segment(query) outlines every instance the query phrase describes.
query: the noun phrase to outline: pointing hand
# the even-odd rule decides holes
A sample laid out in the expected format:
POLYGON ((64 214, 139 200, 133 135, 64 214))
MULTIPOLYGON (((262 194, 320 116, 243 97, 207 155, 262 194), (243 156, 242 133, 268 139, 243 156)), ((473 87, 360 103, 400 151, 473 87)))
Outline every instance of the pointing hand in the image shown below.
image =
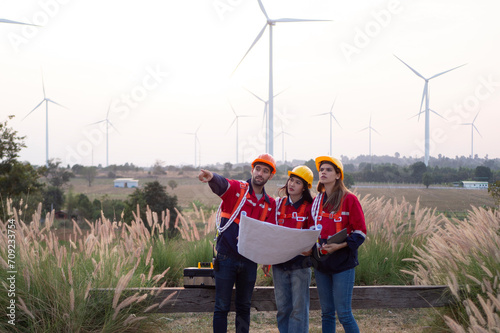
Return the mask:
POLYGON ((208 170, 205 170, 201 169, 199 174, 198 177, 200 181, 206 183, 210 181, 213 177, 213 173, 208 170))

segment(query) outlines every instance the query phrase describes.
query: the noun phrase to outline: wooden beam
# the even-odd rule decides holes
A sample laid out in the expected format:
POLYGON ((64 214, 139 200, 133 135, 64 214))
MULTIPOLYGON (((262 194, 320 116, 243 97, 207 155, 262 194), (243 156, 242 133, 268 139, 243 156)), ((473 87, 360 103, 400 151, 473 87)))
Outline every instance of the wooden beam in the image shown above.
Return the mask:
MULTIPOLYGON (((415 308, 438 307, 449 305, 454 302, 447 286, 355 286, 353 292, 352 309, 389 308, 415 308)), ((124 294, 128 295, 137 292, 154 294, 152 302, 162 303, 166 298, 171 297, 162 307, 156 309, 156 313, 213 312, 215 300, 215 288, 181 288, 132 288, 124 290, 124 294)), ((252 299, 252 308, 258 311, 276 311, 276 307, 273 287, 259 287, 254 288, 252 299)), ((318 294, 316 287, 310 287, 310 310, 319 310, 320 306, 318 294)), ((112 297, 114 289, 93 289, 90 297, 112 297)), ((234 311, 234 301, 231 309, 234 311)))

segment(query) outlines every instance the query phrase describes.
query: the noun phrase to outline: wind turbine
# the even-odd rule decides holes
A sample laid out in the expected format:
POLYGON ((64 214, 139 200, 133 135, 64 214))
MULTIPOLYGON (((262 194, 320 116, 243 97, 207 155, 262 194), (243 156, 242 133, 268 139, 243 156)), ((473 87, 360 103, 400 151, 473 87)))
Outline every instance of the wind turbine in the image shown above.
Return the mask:
POLYGON ((474 123, 479 113, 479 111, 474 118, 472 122, 473 123, 463 123, 460 125, 471 125, 471 158, 474 158, 473 149, 473 138, 474 130, 476 130, 478 134, 482 137, 482 136, 478 130, 474 123))
POLYGON ((330 118, 330 146, 329 155, 332 156, 332 128, 333 130, 332 123, 332 119, 334 119, 341 128, 342 128, 340 124, 337 120, 333 114, 333 110, 336 100, 336 98, 335 98, 330 110, 330 111, 331 112, 318 114, 315 116, 330 115, 329 120, 330 118))
MULTIPOLYGON (((266 134, 265 135, 265 152, 269 154, 269 117, 268 110, 269 100, 265 100, 261 98, 257 95, 251 91, 245 88, 244 89, 246 90, 255 97, 259 100, 263 102, 264 104, 263 122, 265 121, 266 134)), ((276 97, 289 88, 286 88, 272 97, 276 97)))
POLYGON ((201 126, 201 123, 194 133, 184 133, 190 135, 194 135, 195 149, 194 167, 196 168, 197 166, 197 160, 199 162, 197 159, 198 153, 198 147, 199 141, 198 136, 197 134, 201 126))
POLYGON ((66 107, 46 97, 44 82, 43 75, 43 71, 42 73, 42 78, 43 96, 44 96, 43 100, 28 113, 22 120, 23 120, 27 117, 38 108, 41 104, 45 102, 46 108, 46 166, 48 166, 49 160, 49 148, 48 123, 48 106, 49 102, 60 106, 66 109, 68 109, 66 107))
POLYGON ((285 161, 285 148, 284 141, 285 135, 287 135, 294 136, 289 133, 284 131, 283 126, 281 126, 281 132, 280 132, 275 136, 277 137, 281 135, 282 135, 282 158, 283 164, 285 161))
POLYGON ((114 126, 109 120, 109 115, 111 103, 110 104, 108 107, 108 110, 106 116, 106 117, 104 120, 98 121, 94 123, 89 124, 89 126, 92 125, 104 122, 106 123, 106 167, 109 166, 109 144, 108 146, 109 139, 108 141, 109 126, 113 127, 118 133, 118 130, 114 126))
POLYGON ((372 161, 372 157, 371 144, 371 140, 372 134, 371 136, 372 130, 378 134, 380 135, 380 133, 374 129, 371 125, 371 122, 372 118, 370 114, 369 126, 361 130, 360 131, 360 132, 368 129, 369 131, 369 150, 371 169, 373 164, 372 161))
POLYGON ((239 118, 242 117, 251 117, 253 116, 245 115, 238 115, 235 111, 231 103, 229 103, 233 112, 235 115, 235 117, 233 121, 230 125, 227 131, 236 123, 236 164, 238 164, 238 160, 239 152, 238 154, 239 140, 239 118))
POLYGON ((419 118, 421 113, 425 112, 425 157, 424 162, 427 167, 428 165, 429 157, 430 135, 430 127, 429 123, 430 119, 430 111, 442 117, 441 115, 440 115, 429 107, 429 89, 428 85, 430 80, 460 67, 464 66, 464 64, 434 75, 428 78, 426 78, 419 73, 402 60, 396 56, 394 56, 404 64, 418 76, 424 80, 425 82, 422 97, 420 109, 418 114, 419 118), (422 110, 422 106, 424 101, 425 98, 425 110, 422 110))
POLYGON ((234 73, 239 66, 253 47, 259 40, 262 36, 268 25, 269 27, 269 93, 268 106, 269 104, 268 122, 267 129, 268 127, 269 147, 269 154, 273 155, 274 140, 273 125, 273 112, 274 108, 273 103, 273 74, 272 45, 273 41, 272 34, 272 27, 278 22, 300 22, 323 21, 331 21, 329 20, 320 20, 300 19, 286 18, 274 19, 270 19, 266 12, 261 0, 258 0, 259 6, 262 12, 266 18, 266 22, 265 24, 248 50, 238 64, 233 72, 234 73))

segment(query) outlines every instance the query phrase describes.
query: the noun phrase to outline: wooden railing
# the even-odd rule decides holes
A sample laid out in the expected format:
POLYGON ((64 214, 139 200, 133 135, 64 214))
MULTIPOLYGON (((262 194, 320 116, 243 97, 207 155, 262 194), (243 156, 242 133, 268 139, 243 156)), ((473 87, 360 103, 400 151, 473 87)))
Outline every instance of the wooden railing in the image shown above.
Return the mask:
MULTIPOLYGON (((354 286, 352 304, 353 309, 386 308, 415 308, 438 307, 449 305, 453 301, 447 286, 354 286)), ((132 288, 124 290, 125 294, 139 292, 143 293, 147 292, 155 295, 151 301, 161 303, 168 298, 161 308, 155 308, 157 313, 204 312, 213 312, 215 299, 215 288, 180 288, 146 288, 136 289, 132 288)), ((255 287, 252 298, 252 308, 258 311, 275 311, 276 309, 273 287, 255 287)), ((310 287, 310 310, 320 310, 318 294, 316 287, 310 287)), ((107 294, 114 293, 114 289, 94 289, 90 297, 101 297, 107 294)))

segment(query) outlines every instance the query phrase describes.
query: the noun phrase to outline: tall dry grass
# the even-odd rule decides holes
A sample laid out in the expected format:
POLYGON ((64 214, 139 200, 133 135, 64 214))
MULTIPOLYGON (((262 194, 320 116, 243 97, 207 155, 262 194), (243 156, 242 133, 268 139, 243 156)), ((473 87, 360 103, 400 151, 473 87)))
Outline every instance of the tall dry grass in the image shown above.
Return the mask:
POLYGON ((413 277, 415 284, 424 285, 443 284, 448 285, 457 303, 456 307, 451 307, 443 317, 447 326, 454 332, 500 332, 500 320, 500 211, 473 207, 464 221, 456 219, 445 219, 440 227, 431 234, 423 247, 415 247, 415 255, 411 260, 416 264, 413 270, 405 271, 413 277))
MULTIPOLYGON (((15 300, 17 305, 15 327, 4 320, 0 324, 0 331, 27 332, 119 332, 146 331, 155 324, 146 319, 149 311, 163 305, 151 303, 152 296, 139 291, 131 295, 124 292, 127 288, 138 287, 165 286, 170 282, 166 277, 171 267, 162 267, 159 273, 156 261, 166 256, 178 257, 166 237, 168 222, 170 218, 168 211, 159 216, 147 209, 147 221, 141 221, 138 211, 132 223, 112 222, 104 216, 92 223, 86 220, 87 228, 83 228, 74 222, 72 236, 67 243, 59 240, 54 225, 54 213, 48 214, 42 220, 40 204, 30 222, 26 222, 22 212, 14 209, 9 205, 9 212, 15 220, 16 263, 16 281, 15 300), (113 295, 93 292, 101 288, 114 288, 113 295)), ((7 264, 7 247, 8 242, 7 221, 0 221, 0 275, 3 287, 7 290, 6 275, 9 268, 7 264)), ((2 292, 0 299, 0 316, 7 317, 6 308, 10 301, 6 292, 2 292)), ((173 261, 175 266, 183 266, 178 259, 173 261)))
POLYGON ((414 264, 403 259, 414 256, 415 248, 421 247, 427 239, 445 220, 445 216, 436 214, 435 210, 421 207, 418 199, 415 206, 406 201, 404 197, 399 200, 381 197, 377 198, 368 195, 359 199, 364 212, 367 229, 367 238, 364 243, 359 249, 359 260, 360 264, 356 269, 356 285, 387 285, 412 284, 411 277, 400 272, 411 268, 414 264))

